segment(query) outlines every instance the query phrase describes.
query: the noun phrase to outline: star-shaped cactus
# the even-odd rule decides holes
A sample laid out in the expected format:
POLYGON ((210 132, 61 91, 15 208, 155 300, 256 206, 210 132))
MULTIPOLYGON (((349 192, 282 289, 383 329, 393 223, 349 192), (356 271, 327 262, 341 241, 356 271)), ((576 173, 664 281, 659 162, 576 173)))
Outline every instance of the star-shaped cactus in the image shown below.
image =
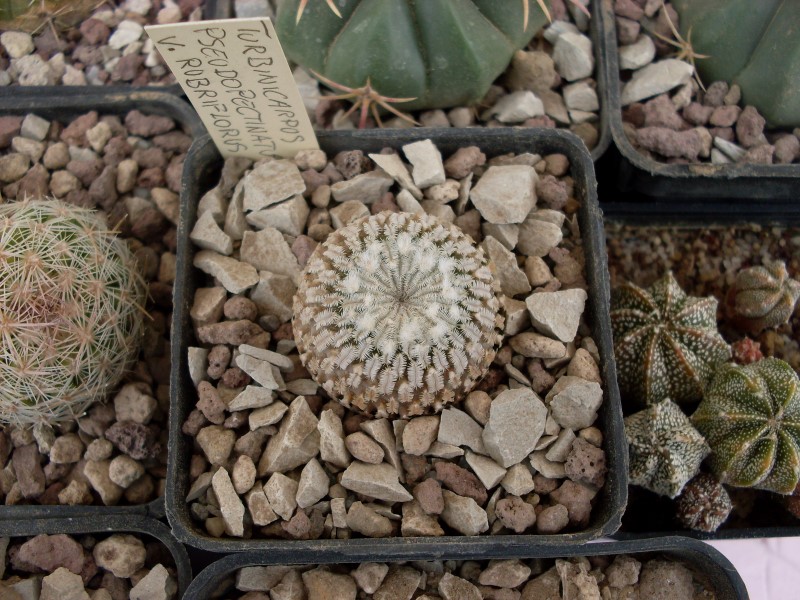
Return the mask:
POLYGON ((648 289, 643 289, 631 283, 625 284, 616 290, 612 302, 611 319, 620 390, 625 398, 644 405, 651 405, 668 398, 679 404, 700 400, 716 368, 730 358, 730 348, 718 332, 716 318, 717 300, 712 297, 703 298, 686 296, 670 271, 648 289))
POLYGON ((692 422, 706 438, 712 450, 708 465, 720 482, 739 487, 752 487, 787 494, 792 493, 800 480, 800 378, 786 362, 775 358, 766 358, 758 362, 742 366, 730 364, 720 368, 701 403, 692 417, 692 422))
POLYGON ((706 532, 714 532, 726 521, 732 510, 733 506, 730 496, 723 486, 712 476, 706 473, 701 473, 689 482, 676 500, 676 516, 679 523, 686 528, 706 532))
POLYGON ((700 465, 709 452, 709 447, 703 438, 677 404, 667 398, 659 403, 625 418, 625 432, 629 450, 629 475, 631 483, 645 488, 657 494, 673 498, 679 494, 687 482, 698 473, 700 465))
POLYGON ((758 333, 764 329, 777 327, 789 321, 800 296, 800 282, 789 277, 785 263, 777 261, 763 266, 752 267, 741 270, 737 275, 735 281, 728 294, 727 302, 733 313, 733 319, 739 327, 752 333, 758 333))

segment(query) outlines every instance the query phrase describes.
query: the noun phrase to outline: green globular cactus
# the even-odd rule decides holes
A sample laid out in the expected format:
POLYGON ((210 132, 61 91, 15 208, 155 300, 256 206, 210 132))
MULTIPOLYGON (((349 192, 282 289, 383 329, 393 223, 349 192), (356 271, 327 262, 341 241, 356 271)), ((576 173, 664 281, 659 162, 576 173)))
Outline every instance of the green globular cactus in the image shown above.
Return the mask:
POLYGON ((689 481, 699 472, 700 464, 709 452, 709 446, 677 404, 667 399, 625 418, 624 423, 629 453, 629 477, 632 484, 641 486, 657 494, 675 498, 689 481))
POLYGON ((750 267, 742 270, 738 273, 728 295, 727 302, 732 312, 734 321, 745 330, 756 333, 768 328, 775 328, 789 321, 800 296, 800 282, 789 277, 785 263, 777 261, 763 266, 750 267))
POLYGON ((314 252, 307 263, 293 305, 295 338, 302 362, 327 393, 349 407, 380 416, 410 416, 441 411, 444 404, 459 400, 482 378, 491 363, 502 338, 503 319, 490 266, 482 250, 461 230, 430 216, 385 212, 356 221, 334 232, 314 252))
POLYGON ((665 276, 646 290, 628 282, 615 290, 612 300, 611 319, 620 390, 624 397, 640 404, 651 405, 668 398, 679 403, 693 402, 700 399, 717 366, 730 359, 730 349, 717 330, 716 314, 717 302, 713 297, 702 298, 686 296, 670 271, 665 276))
POLYGON ((112 232, 96 213, 58 201, 37 199, 0 205, 0 382, 0 422, 23 425, 55 422, 79 416, 91 403, 105 398, 116 386, 138 352, 142 334, 146 288, 127 244, 112 232))
POLYGON ((720 80, 738 84, 741 88, 744 103, 755 106, 772 126, 800 126, 800 87, 797 80, 800 69, 800 2, 794 0, 673 0, 672 4, 679 14, 681 34, 688 39, 690 31, 694 51, 709 57, 697 62, 697 67, 706 84, 720 80))
POLYGON ((693 423, 706 438, 712 451, 708 466, 720 482, 733 486, 763 489, 783 494, 792 494, 800 479, 800 378, 786 362, 775 358, 766 358, 758 362, 742 366, 727 364, 719 369, 704 398, 691 418, 693 423))
POLYGON ((514 0, 336 0, 341 19, 323 2, 310 2, 298 23, 297 16, 302 0, 286 0, 279 6, 276 28, 285 52, 289 59, 341 85, 356 88, 369 84, 384 97, 416 98, 399 106, 403 110, 441 108, 475 103, 483 97, 492 83, 508 65, 515 51, 524 47, 548 20, 538 4, 514 0), (530 14, 525 24, 526 10, 530 14))

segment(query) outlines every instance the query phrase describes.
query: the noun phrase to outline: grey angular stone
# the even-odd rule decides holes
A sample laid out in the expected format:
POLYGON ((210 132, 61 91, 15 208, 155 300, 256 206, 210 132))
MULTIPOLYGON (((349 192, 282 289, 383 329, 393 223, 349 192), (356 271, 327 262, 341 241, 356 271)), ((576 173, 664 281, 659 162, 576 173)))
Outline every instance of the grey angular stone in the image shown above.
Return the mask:
POLYGON ((676 59, 664 59, 650 64, 636 71, 630 81, 626 83, 622 90, 621 103, 625 106, 669 91, 688 82, 691 78, 694 72, 692 65, 684 61, 676 59))
POLYGON ((305 463, 316 455, 319 450, 319 434, 317 430, 318 420, 311 411, 304 397, 298 396, 291 404, 281 423, 278 432, 270 439, 258 465, 258 472, 260 476, 276 472, 285 472, 305 463))
POLYGON ((343 474, 340 483, 345 488, 372 498, 389 502, 406 502, 414 498, 399 482, 397 470, 389 464, 383 463, 376 465, 355 461, 349 465, 343 474))
POLYGON ((272 160, 257 164, 243 179, 244 196, 243 203, 245 211, 257 211, 285 200, 295 195, 304 193, 306 187, 299 170, 295 164, 287 160, 272 160))
POLYGON ((240 294, 257 284, 259 280, 258 272, 250 265, 229 257, 207 250, 201 250, 195 254, 193 262, 194 266, 219 280, 223 287, 233 294, 240 294))
POLYGON ((440 153, 430 139, 403 145, 403 151, 413 167, 412 174, 415 184, 421 189, 429 187, 433 185, 444 183, 446 179, 442 158, 440 153))
POLYGON ((448 490, 443 490, 444 508, 441 517, 446 524, 464 535, 474 536, 489 530, 488 516, 485 510, 481 507, 471 498, 460 496, 448 490))
POLYGON ((331 185, 331 191, 334 199, 340 203, 352 200, 358 201, 367 204, 371 204, 379 200, 390 188, 394 181, 390 176, 381 170, 375 170, 360 174, 351 179, 342 181, 331 185))
POLYGON ((219 503, 220 511, 225 524, 225 529, 228 534, 237 537, 242 537, 244 534, 244 528, 243 521, 245 509, 234 488, 228 473, 224 468, 219 468, 212 478, 212 487, 219 503))
POLYGON ((535 184, 538 178, 534 169, 525 165, 491 166, 471 190, 470 198, 482 217, 490 223, 501 224, 522 223, 536 204, 535 184))
POLYGON ((283 233, 294 236, 298 236, 303 232, 310 210, 307 203, 301 195, 297 195, 288 200, 257 211, 248 213, 245 218, 249 224, 259 229, 271 226, 283 233))
POLYGON ((562 291, 534 293, 527 297, 526 302, 534 328, 547 335, 553 336, 565 343, 574 340, 588 296, 583 289, 571 289, 562 291))
POLYGON ((268 226, 257 232, 248 231, 244 232, 240 249, 240 260, 251 265, 259 271, 268 271, 276 274, 288 276, 297 284, 299 281, 301 269, 297 259, 281 232, 274 228, 268 226))
POLYGON ((543 432, 548 409, 531 389, 525 387, 501 392, 491 403, 489 420, 483 432, 483 441, 489 455, 503 467, 507 468, 524 460, 534 449, 543 432))

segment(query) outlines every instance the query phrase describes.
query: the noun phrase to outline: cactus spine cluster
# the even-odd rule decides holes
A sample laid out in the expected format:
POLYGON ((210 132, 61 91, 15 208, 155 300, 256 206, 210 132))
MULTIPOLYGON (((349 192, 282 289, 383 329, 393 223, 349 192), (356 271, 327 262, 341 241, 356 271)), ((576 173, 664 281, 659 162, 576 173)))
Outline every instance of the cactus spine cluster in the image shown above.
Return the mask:
POLYGON ((60 421, 78 416, 93 402, 103 399, 118 383, 138 352, 142 332, 145 286, 126 243, 117 237, 95 213, 59 201, 38 199, 0 205, 0 382, 0 422, 24 425, 60 421))
POLYGON ((385 212, 357 221, 332 233, 315 251, 307 263, 294 302, 293 328, 301 359, 310 372, 331 396, 339 398, 343 404, 371 414, 408 416, 437 412, 447 403, 458 400, 473 387, 489 367, 501 339, 502 316, 493 278, 486 256, 463 231, 429 216, 385 212))

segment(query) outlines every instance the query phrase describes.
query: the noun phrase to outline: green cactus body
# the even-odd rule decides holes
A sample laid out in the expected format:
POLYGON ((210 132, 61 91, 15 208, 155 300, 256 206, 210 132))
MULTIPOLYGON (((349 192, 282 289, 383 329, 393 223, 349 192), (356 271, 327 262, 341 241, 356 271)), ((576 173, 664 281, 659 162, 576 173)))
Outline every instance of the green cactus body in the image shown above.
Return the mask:
POLYGON ((785 263, 778 261, 764 265, 744 269, 737 274, 735 281, 729 292, 728 302, 733 308, 734 318, 745 330, 757 333, 765 329, 777 327, 789 321, 800 296, 800 282, 789 277, 785 263))
POLYGON ((299 24, 295 22, 299 0, 287 0, 280 5, 276 22, 277 31, 286 54, 293 61, 343 85, 360 88, 368 81, 382 95, 392 97, 411 97, 417 99, 397 106, 402 110, 436 108, 475 103, 483 97, 491 84, 507 66, 515 50, 524 47, 547 20, 536 3, 531 2, 528 28, 523 28, 523 1, 517 0, 335 0, 343 18, 337 17, 322 1, 310 2, 299 24))
POLYGON ((678 403, 692 402, 700 399, 717 366, 730 358, 730 348, 717 331, 716 316, 717 301, 712 297, 703 298, 686 296, 670 272, 646 290, 632 284, 626 284, 615 290, 612 302, 611 318, 620 389, 624 397, 644 405, 654 404, 668 397, 678 403))
POLYGON ((709 447, 679 406, 668 398, 656 404, 625 418, 624 423, 629 452, 629 474, 631 483, 645 488, 657 494, 673 498, 680 494, 685 485, 699 472, 700 464, 709 452, 709 447))
POLYGON ((740 366, 729 364, 720 368, 701 403, 691 418, 695 426, 706 438, 712 450, 708 465, 720 482, 739 487, 753 487, 783 494, 792 493, 800 480, 800 379, 790 366, 780 359, 766 358, 756 363, 740 366))
POLYGON ((0 382, 0 422, 23 425, 48 423, 78 417, 92 402, 103 399, 118 383, 137 355, 143 329, 144 282, 137 271, 134 258, 125 242, 117 237, 95 213, 59 201, 34 200, 0 205, 0 382))
POLYGON ((92 10, 98 6, 96 0, 0 0, 0 31, 13 30, 20 30, 30 33, 38 32, 50 22, 59 29, 65 29, 76 25, 89 15, 92 10))
POLYGON ((742 90, 743 102, 755 106, 772 126, 797 126, 800 121, 800 5, 796 0, 674 0, 672 4, 679 13, 681 34, 687 39, 690 31, 692 44, 696 52, 710 56, 697 62, 697 67, 703 79, 708 83, 719 80, 738 84, 742 90))

